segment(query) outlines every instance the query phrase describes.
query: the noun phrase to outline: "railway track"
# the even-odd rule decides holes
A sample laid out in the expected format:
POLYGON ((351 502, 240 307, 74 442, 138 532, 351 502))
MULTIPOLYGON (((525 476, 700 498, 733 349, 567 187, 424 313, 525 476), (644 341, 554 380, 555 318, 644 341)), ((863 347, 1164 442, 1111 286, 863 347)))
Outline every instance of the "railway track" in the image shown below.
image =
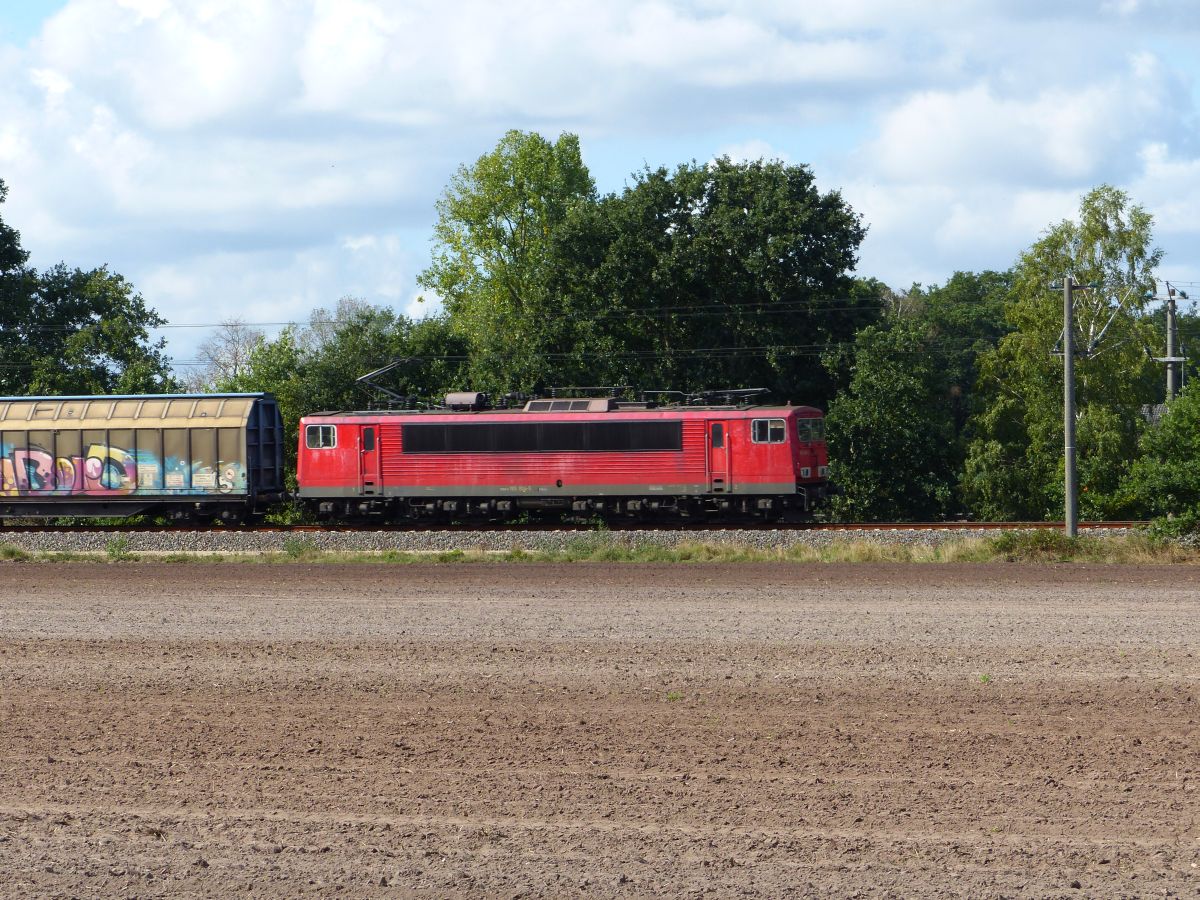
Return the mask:
MULTIPOLYGON (((955 521, 924 523, 739 523, 685 522, 610 522, 601 527, 587 523, 533 523, 502 525, 495 523, 464 524, 448 523, 302 525, 184 526, 166 526, 139 524, 103 525, 0 524, 0 535, 30 533, 163 533, 215 533, 226 534, 356 532, 531 532, 564 531, 592 532, 603 531, 896 531, 926 530, 955 531, 1051 530, 1064 528, 1064 522, 990 522, 955 521)), ((1138 528, 1149 524, 1144 521, 1079 522, 1080 531, 1098 531, 1138 528)))

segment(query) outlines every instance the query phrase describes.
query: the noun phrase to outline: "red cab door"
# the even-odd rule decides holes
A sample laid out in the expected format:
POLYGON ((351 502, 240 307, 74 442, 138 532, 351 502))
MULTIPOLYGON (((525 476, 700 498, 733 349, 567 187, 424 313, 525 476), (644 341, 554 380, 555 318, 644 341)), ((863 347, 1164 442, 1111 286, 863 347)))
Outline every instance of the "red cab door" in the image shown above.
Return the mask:
POLYGON ((729 436, 727 422, 711 421, 708 424, 708 454, 710 489, 713 493, 728 493, 731 489, 731 475, 729 463, 729 436))
POLYGON ((380 487, 380 461, 377 428, 373 425, 365 425, 361 427, 360 440, 360 466, 362 490, 363 495, 373 495, 379 493, 380 487))

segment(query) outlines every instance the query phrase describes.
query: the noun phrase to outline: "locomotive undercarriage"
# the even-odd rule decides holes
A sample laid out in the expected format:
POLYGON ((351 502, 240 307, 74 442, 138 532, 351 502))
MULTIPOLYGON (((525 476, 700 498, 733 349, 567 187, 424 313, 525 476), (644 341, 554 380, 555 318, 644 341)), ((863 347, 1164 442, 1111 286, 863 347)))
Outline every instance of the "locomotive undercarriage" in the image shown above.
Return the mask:
POLYGON ((384 498, 376 497, 310 501, 310 506, 321 520, 396 522, 414 521, 447 521, 511 522, 515 521, 678 520, 717 521, 739 519, 775 521, 800 521, 812 518, 811 504, 804 492, 783 496, 729 495, 574 498, 570 497, 468 498, 384 498))

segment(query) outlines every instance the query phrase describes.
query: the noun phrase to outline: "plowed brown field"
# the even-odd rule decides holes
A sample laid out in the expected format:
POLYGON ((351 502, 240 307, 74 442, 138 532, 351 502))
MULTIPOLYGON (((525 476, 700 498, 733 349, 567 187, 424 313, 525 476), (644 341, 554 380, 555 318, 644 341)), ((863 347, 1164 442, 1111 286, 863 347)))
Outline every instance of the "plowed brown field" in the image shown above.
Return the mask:
POLYGON ((1200 596, 1192 568, 977 565, 205 565, 0 563, 0 894, 7 897, 286 894, 373 896, 749 895, 1163 897, 1200 895, 1200 596))

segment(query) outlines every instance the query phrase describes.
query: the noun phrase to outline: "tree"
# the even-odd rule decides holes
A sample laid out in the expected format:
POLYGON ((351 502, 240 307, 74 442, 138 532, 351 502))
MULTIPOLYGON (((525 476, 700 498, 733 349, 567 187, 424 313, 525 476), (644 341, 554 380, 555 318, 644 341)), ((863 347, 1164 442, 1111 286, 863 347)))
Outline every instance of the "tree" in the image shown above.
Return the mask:
POLYGON ((360 409, 381 401, 357 382, 357 378, 399 357, 410 361, 389 375, 388 385, 395 393, 429 399, 464 387, 466 354, 462 339, 451 331, 445 316, 414 321, 386 307, 374 306, 356 298, 342 298, 334 310, 314 309, 307 327, 288 326, 273 340, 260 340, 251 351, 240 374, 218 384, 219 389, 237 391, 268 391, 277 398, 284 423, 289 467, 294 466, 299 419, 305 414, 321 410, 360 409))
POLYGON ((217 330, 200 344, 197 350, 197 355, 202 367, 186 379, 186 385, 189 390, 198 392, 211 389, 218 385, 237 379, 245 368, 254 349, 264 338, 262 330, 248 326, 244 321, 237 317, 223 321, 217 330))
POLYGON ((945 386, 957 433, 963 433, 972 409, 973 396, 979 375, 979 357, 994 349, 1002 337, 1012 331, 1004 316, 1005 303, 1012 285, 1012 272, 988 271, 978 273, 958 271, 943 285, 926 288, 915 287, 908 294, 915 303, 914 317, 927 325, 931 344, 945 373, 945 386))
POLYGON ((1146 430, 1141 439, 1141 455, 1133 464, 1128 478, 1123 486, 1132 510, 1138 515, 1163 516, 1187 516, 1194 526, 1200 525, 1200 385, 1193 380, 1166 408, 1158 424, 1146 430))
POLYGON ((929 326, 916 321, 892 317, 891 321, 863 329, 857 336, 850 384, 830 405, 826 420, 832 481, 841 489, 832 500, 834 515, 843 520, 931 521, 944 517, 953 502, 959 455, 947 384, 948 374, 929 326))
MULTIPOLYGON (((0 219, 0 275, 6 276, 23 270, 28 260, 28 254, 21 246, 19 232, 0 219)), ((7 199, 8 189, 4 181, 0 178, 0 205, 7 199)))
POLYGON ((845 387, 831 403, 827 420, 833 481, 843 490, 833 501, 834 513, 842 519, 937 519, 963 510, 959 484, 979 355, 992 349, 1008 328, 1003 319, 1003 302, 1011 281, 1010 274, 957 272, 943 286, 924 287, 918 284, 903 293, 876 284, 869 289, 886 300, 888 312, 880 323, 860 331, 851 345, 836 348, 824 356, 825 365, 845 387))
MULTIPOLYGON (((104 267, 87 271, 60 264, 40 273, 27 265, 28 254, 21 247, 19 233, 0 220, 0 299, 5 314, 0 318, 0 393, 11 395, 32 394, 52 395, 155 392, 174 388, 163 340, 152 341, 148 332, 166 321, 150 308, 125 279, 104 267)), ((0 181, 0 203, 8 193, 0 181)))
POLYGON ((1118 511, 1118 484, 1136 453, 1142 405, 1154 400, 1159 375, 1144 350, 1156 339, 1143 313, 1161 251, 1152 247, 1152 217, 1120 191, 1106 184, 1087 193, 1081 200, 1079 222, 1064 221, 1049 229, 1017 262, 1004 314, 1013 331, 980 359, 982 406, 970 425, 974 433, 963 478, 964 493, 973 510, 984 519, 1040 519, 1062 515, 1062 364, 1061 360, 1062 294, 1050 287, 1070 274, 1079 284, 1095 286, 1078 295, 1076 313, 1078 432, 1081 512, 1086 518, 1105 517, 1118 511))
MULTIPOLYGON (((24 343, 25 333, 18 328, 19 323, 28 319, 32 311, 31 300, 36 291, 36 272, 27 265, 29 253, 21 247, 20 233, 0 219, 0 308, 5 312, 0 318, 0 394, 22 394, 29 379, 29 358, 24 343)), ((7 198, 7 186, 0 179, 0 205, 7 198)))
POLYGON ((471 358, 470 371, 474 387, 496 391, 529 388, 545 376, 543 352, 547 337, 557 326, 555 300, 547 291, 544 278, 546 258, 553 234, 573 207, 593 201, 595 188, 581 155, 577 136, 563 133, 553 144, 538 134, 512 130, 470 167, 461 166, 438 202, 432 263, 420 276, 419 282, 442 299, 454 331, 465 339, 471 358))
POLYGON ((758 386, 769 388, 777 398, 822 403, 833 393, 830 373, 821 367, 820 355, 880 315, 880 284, 857 281, 850 276, 866 228, 837 192, 820 192, 808 167, 761 161, 737 164, 724 157, 711 163, 643 171, 625 191, 573 208, 556 235, 549 259, 549 286, 562 311, 554 341, 546 346, 569 378, 684 390, 758 386))

